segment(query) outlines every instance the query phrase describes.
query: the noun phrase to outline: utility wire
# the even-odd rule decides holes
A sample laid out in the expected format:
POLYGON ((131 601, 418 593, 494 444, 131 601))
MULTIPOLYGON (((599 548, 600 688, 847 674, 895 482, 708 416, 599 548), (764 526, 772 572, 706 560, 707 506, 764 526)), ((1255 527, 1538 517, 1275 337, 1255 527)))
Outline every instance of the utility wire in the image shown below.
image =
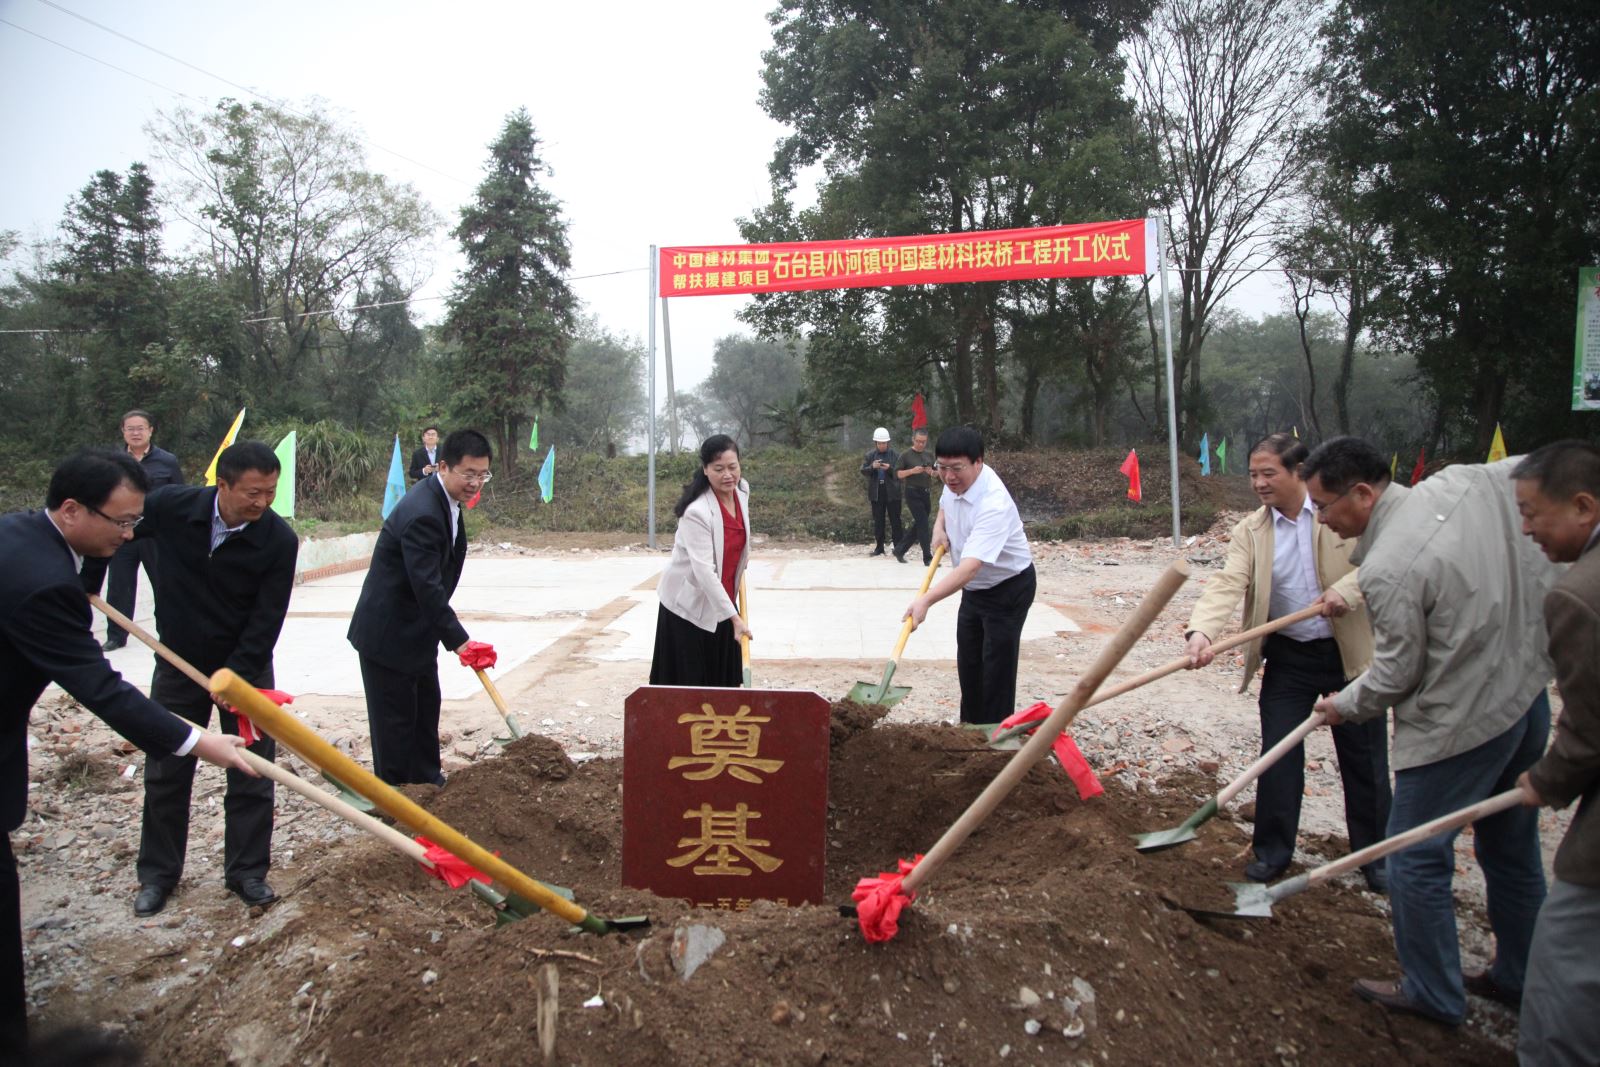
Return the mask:
MULTIPOLYGON (((314 121, 313 117, 298 110, 286 103, 201 67, 182 58, 162 50, 50 0, 37 0, 42 4, 155 54, 270 104, 274 107, 307 121, 314 121)), ((470 188, 474 183, 470 182, 392 149, 367 139, 369 146, 449 180, 470 188)), ((167 90, 192 99, 196 99, 175 90, 167 90)), ((79 51, 79 55, 88 55, 79 51)))
POLYGON ((0 22, 15 29, 67 51, 149 84, 177 96, 203 103, 208 102, 182 91, 163 84, 77 49, 4 18, 0 18, 0 22))

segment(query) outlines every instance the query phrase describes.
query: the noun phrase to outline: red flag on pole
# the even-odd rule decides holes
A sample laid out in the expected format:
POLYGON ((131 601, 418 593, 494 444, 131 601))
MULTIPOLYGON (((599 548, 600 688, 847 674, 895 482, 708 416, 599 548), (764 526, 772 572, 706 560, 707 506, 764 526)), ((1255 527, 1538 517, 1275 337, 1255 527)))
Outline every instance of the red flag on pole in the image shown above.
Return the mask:
POLYGON ((1120 472, 1129 478, 1129 484, 1127 492, 1128 498, 1138 502, 1142 502, 1142 491, 1139 466, 1136 451, 1131 449, 1128 455, 1120 467, 1120 472))
POLYGON ((913 431, 927 426, 927 419, 922 394, 918 393, 913 397, 911 427, 913 431))
POLYGON ((472 509, 476 507, 481 497, 481 488, 475 492, 473 497, 466 501, 464 505, 465 509, 472 509))
POLYGON ((1419 456, 1411 476, 1411 484, 1415 485, 1423 479, 1425 471, 1425 446, 1419 452, 1419 456))

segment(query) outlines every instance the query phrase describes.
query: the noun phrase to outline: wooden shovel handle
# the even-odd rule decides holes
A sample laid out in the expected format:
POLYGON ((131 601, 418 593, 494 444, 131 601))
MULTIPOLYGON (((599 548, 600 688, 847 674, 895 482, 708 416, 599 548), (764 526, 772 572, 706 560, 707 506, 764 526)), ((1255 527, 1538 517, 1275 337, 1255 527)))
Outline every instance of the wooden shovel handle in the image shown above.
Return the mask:
MULTIPOLYGON (((925 594, 931 586, 935 574, 947 547, 941 544, 935 551, 918 590, 918 596, 925 594)), ((903 624, 898 640, 892 653, 890 659, 897 662, 902 654, 910 635, 916 627, 913 620, 908 617, 903 624)))
MULTIPOLYGON (((739 585, 739 614, 747 629, 749 625, 748 598, 745 580, 745 576, 741 573, 739 585)), ((744 670, 748 671, 751 664, 749 634, 745 633, 740 636, 742 666, 744 670)))
POLYGON ((474 668, 476 674, 501 716, 509 724, 511 720, 511 713, 498 690, 483 668, 474 668))
POLYGON ((1460 827, 1521 804, 1523 795, 1520 789, 1513 788, 1469 806, 1439 817, 1402 833, 1378 842, 1331 863, 1319 867, 1304 875, 1308 888, 1437 835, 1460 827))
POLYGON ((1110 639, 1074 687, 981 794, 934 845, 901 884, 910 893, 926 882, 1050 749, 1056 737, 1067 727, 1101 684, 1164 609, 1189 575, 1188 568, 1181 559, 1171 564, 1140 603, 1134 613, 1110 639))
MULTIPOLYGON (((1246 631, 1211 646, 1213 653, 1220 653, 1274 633, 1298 622, 1321 615, 1321 607, 1313 605, 1246 631)), ((1189 657, 1185 655, 1162 666, 1129 679, 1094 695, 1084 706, 1091 707, 1189 667, 1189 657)), ((992 741, 1002 741, 1029 731, 1033 725, 1026 722, 993 737, 992 741)))
POLYGON ((1218 794, 1216 800, 1219 808, 1228 805, 1239 792, 1273 765, 1287 752, 1302 742, 1305 737, 1325 721, 1325 716, 1319 712, 1313 712, 1307 719, 1260 757, 1218 794))
POLYGON ((206 676, 161 642, 118 610, 111 606, 98 595, 90 594, 88 598, 91 604, 110 620, 149 647, 159 656, 209 693, 209 681, 206 676))

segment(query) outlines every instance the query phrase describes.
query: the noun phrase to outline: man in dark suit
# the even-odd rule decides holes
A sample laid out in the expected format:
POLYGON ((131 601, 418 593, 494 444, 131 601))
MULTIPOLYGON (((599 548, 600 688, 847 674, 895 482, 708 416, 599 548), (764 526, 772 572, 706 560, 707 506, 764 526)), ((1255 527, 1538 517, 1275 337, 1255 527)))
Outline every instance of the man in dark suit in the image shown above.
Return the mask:
POLYGON ((409 478, 414 483, 434 473, 437 469, 437 457, 440 434, 437 426, 427 426, 423 432, 422 437, 423 446, 414 452, 408 471, 409 478))
POLYGON ((1525 457, 1513 471, 1523 528, 1552 561, 1574 564, 1543 600, 1545 626, 1563 706, 1548 752, 1518 780, 1526 805, 1564 808, 1576 799, 1579 806, 1554 857, 1554 878, 1536 919, 1522 990, 1495 989, 1487 975, 1467 976, 1467 989, 1516 1005, 1520 991, 1519 1061, 1563 1066, 1593 1063, 1600 1047, 1600 960, 1593 949, 1600 943, 1600 550, 1600 448, 1586 442, 1564 441, 1542 447, 1525 457))
MULTIPOLYGON (((152 444, 153 420, 149 413, 140 409, 132 409, 122 417, 121 430, 128 454, 141 463, 146 475, 150 491, 171 484, 184 484, 183 475, 175 455, 152 444)), ((142 564, 154 588, 160 554, 153 540, 129 541, 119 547, 109 564, 109 587, 106 594, 107 603, 130 618, 134 617, 137 594, 138 570, 142 564)), ((125 647, 127 635, 119 626, 108 620, 104 650, 111 651, 125 647)), ((91 591, 98 591, 100 586, 97 580, 91 591)))
POLYGON ((460 576, 468 545, 460 506, 490 480, 491 449, 488 440, 476 430, 456 430, 444 440, 438 471, 415 484, 384 522, 347 635, 358 652, 368 712, 374 773, 388 784, 443 783, 438 734, 441 697, 437 666, 438 647, 458 652, 469 640, 449 603, 460 576))
POLYGON ((147 483, 144 469, 124 452, 84 451, 64 461, 52 475, 44 511, 0 516, 0 665, 0 818, 7 835, 0 839, 0 1062, 19 1062, 26 1035, 20 918, 20 889, 9 834, 24 823, 27 792, 27 722, 32 705, 52 680, 121 734, 151 754, 191 754, 217 765, 253 774, 235 749, 244 743, 239 737, 207 734, 181 721, 127 683, 107 663, 91 632, 91 611, 79 581, 82 557, 110 557, 141 521, 147 483))
MULTIPOLYGON (((146 496, 144 518, 133 537, 158 545, 162 564, 155 581, 157 625, 162 642, 206 675, 226 666, 254 686, 269 690, 274 684, 273 651, 287 612, 294 579, 299 539, 271 508, 281 468, 273 450, 259 442, 239 442, 220 452, 216 486, 166 486, 146 496)), ((141 917, 159 913, 183 875, 195 759, 189 756, 151 757, 145 763, 145 798, 134 910, 141 917)), ((265 880, 270 858, 274 792, 271 780, 230 772, 225 795, 224 883, 249 906, 268 905, 277 897, 265 880)), ((201 727, 208 725, 215 699, 165 660, 157 658, 151 698, 201 727)), ((224 733, 241 733, 231 709, 217 701, 224 733)), ((249 746, 260 758, 273 760, 276 744, 264 736, 249 746)), ((93 562, 84 569, 90 585, 93 562)))

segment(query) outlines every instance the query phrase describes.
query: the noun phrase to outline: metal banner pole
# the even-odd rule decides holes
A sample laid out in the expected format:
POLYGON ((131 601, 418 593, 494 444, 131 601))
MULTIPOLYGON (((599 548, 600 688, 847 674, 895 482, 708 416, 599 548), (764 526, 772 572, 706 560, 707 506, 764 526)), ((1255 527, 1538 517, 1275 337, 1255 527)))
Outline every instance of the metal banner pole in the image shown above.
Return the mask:
POLYGON ((1170 457, 1171 497, 1174 548, 1182 549, 1179 480, 1179 446, 1177 426, 1175 384, 1165 250, 1165 234, 1159 216, 1152 219, 1155 225, 1158 265, 1165 340, 1166 375, 1168 394, 1169 450, 1170 457))
MULTIPOLYGON (((658 258, 657 247, 653 243, 649 248, 649 295, 648 355, 649 361, 648 387, 647 472, 648 483, 647 490, 647 545, 652 550, 657 549, 655 496, 656 480, 656 298, 658 287, 658 258)), ((1169 379, 1170 375, 1170 346, 1169 342, 1169 379)))

